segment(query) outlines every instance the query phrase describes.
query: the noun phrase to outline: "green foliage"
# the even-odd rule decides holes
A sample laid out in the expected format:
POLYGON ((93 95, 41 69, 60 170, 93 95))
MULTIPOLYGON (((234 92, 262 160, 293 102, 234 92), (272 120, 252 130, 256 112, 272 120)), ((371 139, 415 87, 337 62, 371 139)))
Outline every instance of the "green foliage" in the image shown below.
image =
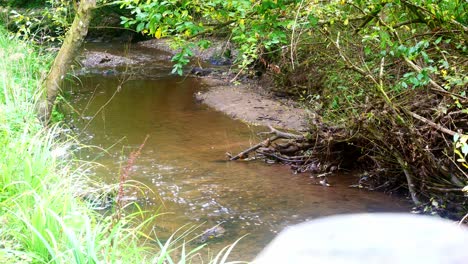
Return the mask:
POLYGON ((3 5, 12 7, 25 8, 32 8, 41 6, 45 4, 46 0, 2 0, 4 1, 0 1, 0 5, 3 5))
MULTIPOLYGON (((9 30, 15 32, 17 36, 25 40, 32 40, 40 43, 49 42, 61 41, 71 25, 73 21, 75 13, 78 7, 79 1, 60 0, 38 0, 33 2, 23 3, 12 1, 16 3, 11 5, 11 9, 8 16, 5 20, 9 30)), ((104 0, 97 0, 98 6, 105 7, 112 11, 112 1, 104 0)))
POLYGON ((178 49, 182 46, 182 54, 173 59, 176 63, 174 71, 180 73, 180 67, 189 61, 181 58, 192 56, 188 51, 190 47, 189 43, 198 37, 211 34, 220 31, 229 36, 232 41, 237 44, 239 52, 238 61, 240 68, 244 68, 253 63, 264 52, 277 53, 281 51, 280 46, 289 43, 288 37, 285 31, 301 23, 302 27, 311 27, 315 21, 310 22, 308 17, 298 21, 291 10, 295 10, 296 6, 300 1, 287 1, 283 0, 273 1, 263 1, 255 2, 247 0, 225 1, 218 0, 212 1, 202 1, 194 0, 181 2, 176 0, 168 1, 119 1, 121 6, 131 10, 133 17, 122 17, 122 24, 139 32, 159 38, 164 37, 172 37, 176 39, 178 49))
POLYGON ((193 52, 187 47, 183 47, 181 51, 178 54, 174 55, 171 61, 174 62, 174 66, 172 72, 172 73, 176 73, 180 75, 184 74, 183 73, 183 66, 187 65, 189 62, 189 56, 190 58, 193 54, 193 52))
POLYGON ((71 24, 74 16, 75 9, 75 5, 73 1, 59 0, 46 0, 41 2, 41 5, 31 9, 16 8, 9 11, 9 15, 6 20, 8 28, 16 33, 17 36, 25 40, 33 40, 40 43, 50 41, 62 40, 61 39, 71 24))
POLYGON ((59 110, 57 106, 57 105, 61 103, 58 101, 56 101, 56 105, 54 107, 52 111, 51 118, 51 122, 53 123, 57 123, 63 121, 64 121, 65 117, 64 113, 59 110))

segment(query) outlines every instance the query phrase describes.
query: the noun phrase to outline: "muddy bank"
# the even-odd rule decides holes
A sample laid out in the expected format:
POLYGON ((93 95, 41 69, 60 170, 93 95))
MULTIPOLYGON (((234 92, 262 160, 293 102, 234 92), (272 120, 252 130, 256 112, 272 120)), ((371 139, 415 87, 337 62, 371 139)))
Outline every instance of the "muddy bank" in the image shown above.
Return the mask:
POLYGON ((196 93, 196 99, 217 110, 223 112, 233 118, 242 120, 257 125, 270 125, 274 127, 293 130, 302 131, 307 130, 307 115, 305 110, 294 106, 294 102, 285 100, 281 101, 275 98, 260 86, 253 84, 245 84, 235 85, 226 81, 221 81, 208 77, 202 78, 204 85, 208 87, 208 91, 196 93))
POLYGON ((144 62, 143 61, 128 57, 115 55, 107 52, 99 51, 85 51, 80 62, 83 67, 90 68, 100 68, 119 67, 129 65, 135 65, 138 63, 144 62))

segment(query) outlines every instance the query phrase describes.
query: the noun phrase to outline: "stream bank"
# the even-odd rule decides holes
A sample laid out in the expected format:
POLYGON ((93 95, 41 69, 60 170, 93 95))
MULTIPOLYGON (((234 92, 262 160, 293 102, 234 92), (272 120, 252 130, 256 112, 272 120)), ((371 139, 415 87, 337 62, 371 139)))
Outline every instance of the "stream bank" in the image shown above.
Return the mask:
MULTIPOLYGON (((126 67, 117 65, 102 67, 88 65, 85 69, 76 69, 81 75, 79 84, 71 84, 68 88, 73 97, 72 104, 82 118, 71 121, 81 135, 82 142, 106 149, 105 153, 97 149, 83 150, 81 158, 95 161, 103 165, 91 171, 96 180, 114 184, 119 179, 119 168, 124 166, 128 153, 138 148, 148 134, 148 139, 128 178, 148 186, 143 191, 130 188, 126 190, 124 200, 136 202, 141 209, 150 212, 166 212, 152 223, 152 229, 163 239, 168 237, 176 230, 187 223, 204 225, 197 233, 220 224, 225 231, 222 236, 208 241, 211 249, 220 249, 245 234, 250 234, 236 247, 233 257, 237 259, 253 258, 275 235, 286 226, 327 215, 361 212, 396 212, 408 210, 408 205, 403 200, 380 193, 348 188, 359 176, 351 172, 336 174, 329 178, 331 187, 319 185, 316 179, 304 175, 294 175, 289 168, 276 164, 267 164, 258 161, 244 162, 226 162, 225 152, 236 153, 259 141, 257 133, 267 128, 259 126, 248 125, 200 103, 194 96, 210 90, 201 78, 173 76, 169 74, 171 68, 167 52, 139 47, 129 49, 120 44, 106 43, 90 43, 85 47, 90 53, 103 52, 117 56, 148 58, 147 62, 137 63, 126 67)), ((218 90, 222 80, 210 84, 218 90)), ((234 91, 239 87, 220 89, 230 89, 234 91)))
POLYGON ((217 110, 226 114, 232 118, 242 120, 254 125, 271 126, 290 130, 303 131, 307 131, 307 115, 305 110, 300 108, 296 107, 292 101, 286 101, 282 102, 274 99, 272 95, 258 85, 246 84, 235 85, 224 82, 220 83, 211 79, 204 77, 203 82, 205 87, 209 87, 206 91, 200 92, 196 94, 196 99, 217 110))

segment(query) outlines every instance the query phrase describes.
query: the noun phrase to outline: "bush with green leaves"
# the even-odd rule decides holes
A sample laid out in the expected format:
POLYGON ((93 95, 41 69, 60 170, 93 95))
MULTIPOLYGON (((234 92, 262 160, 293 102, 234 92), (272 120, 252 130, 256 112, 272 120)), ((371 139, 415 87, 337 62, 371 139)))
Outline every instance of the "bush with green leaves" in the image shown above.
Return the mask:
POLYGON ((41 6, 45 4, 46 0, 2 0, 1 2, 0 0, 0 5, 10 6, 11 7, 28 8, 41 6))
POLYGON ((282 0, 274 1, 251 1, 247 0, 225 1, 218 0, 208 1, 191 0, 187 1, 154 1, 138 2, 127 0, 129 1, 118 1, 122 7, 131 10, 132 17, 122 17, 122 22, 124 26, 133 28, 137 31, 157 38, 170 37, 176 42, 176 47, 183 47, 179 55, 174 56, 175 72, 181 73, 180 68, 188 62, 187 58, 191 56, 190 46, 195 45, 204 49, 209 42, 202 38, 211 35, 223 36, 226 40, 235 43, 239 51, 237 62, 241 70, 245 69, 264 54, 282 54, 281 46, 290 44, 288 32, 301 24, 301 27, 311 27, 315 21, 297 16, 295 10, 299 2, 282 0))

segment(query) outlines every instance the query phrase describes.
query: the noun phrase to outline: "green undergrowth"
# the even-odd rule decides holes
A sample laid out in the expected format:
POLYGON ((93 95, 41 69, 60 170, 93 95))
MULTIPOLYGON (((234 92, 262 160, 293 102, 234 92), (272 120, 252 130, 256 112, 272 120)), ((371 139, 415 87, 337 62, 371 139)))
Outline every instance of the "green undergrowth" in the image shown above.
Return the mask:
MULTIPOLYGON (((78 143, 70 136, 65 134, 59 123, 45 128, 38 120, 35 111, 36 102, 41 96, 40 81, 46 73, 52 59, 49 55, 30 45, 11 38, 4 29, 0 27, 0 263, 175 263, 189 263, 191 258, 200 248, 192 250, 185 249, 186 232, 179 232, 162 244, 152 235, 144 235, 141 231, 153 218, 144 217, 141 211, 127 215, 120 211, 104 216, 92 210, 83 195, 83 188, 90 185, 92 181, 82 172, 91 165, 73 159, 69 149, 78 143)), ((211 262, 221 263, 226 261, 225 255, 221 254, 211 262)), ((232 248, 226 248, 225 252, 229 253, 232 248)))
POLYGON ((3 29, 0 33, 0 88, 0 223, 0 263, 87 263, 110 262, 133 255, 145 249, 135 245, 133 234, 124 229, 123 222, 115 223, 104 219, 87 207, 85 203, 76 197, 77 186, 84 186, 88 180, 85 176, 73 171, 73 161, 61 157, 65 146, 71 143, 61 139, 61 126, 43 127, 36 117, 35 104, 40 96, 39 91, 41 77, 45 74, 51 58, 43 53, 39 53, 32 47, 11 39, 3 29))

